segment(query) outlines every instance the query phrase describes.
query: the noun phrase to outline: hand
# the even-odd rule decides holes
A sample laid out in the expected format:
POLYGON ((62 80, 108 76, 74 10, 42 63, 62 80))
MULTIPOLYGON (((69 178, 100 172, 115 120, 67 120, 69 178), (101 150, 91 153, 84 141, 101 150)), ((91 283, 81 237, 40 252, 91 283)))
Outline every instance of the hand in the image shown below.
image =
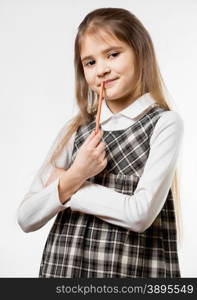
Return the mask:
POLYGON ((107 162, 105 148, 105 143, 100 141, 103 135, 103 133, 100 129, 96 135, 94 130, 87 138, 80 148, 73 163, 71 167, 78 174, 85 180, 96 175, 102 171, 107 165, 107 162))

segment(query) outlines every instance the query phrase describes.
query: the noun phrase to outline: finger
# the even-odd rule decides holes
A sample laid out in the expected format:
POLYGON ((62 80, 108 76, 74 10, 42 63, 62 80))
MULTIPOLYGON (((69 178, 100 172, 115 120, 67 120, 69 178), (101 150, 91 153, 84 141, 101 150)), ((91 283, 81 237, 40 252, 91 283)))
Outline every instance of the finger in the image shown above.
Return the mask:
POLYGON ((90 135, 86 138, 84 143, 83 144, 83 145, 87 145, 90 141, 95 135, 95 131, 93 130, 90 135))
POLYGON ((104 142, 100 142, 96 149, 98 149, 96 150, 101 153, 106 150, 105 149, 106 146, 104 142))
POLYGON ((103 163, 106 158, 106 153, 104 151, 100 156, 99 162, 102 163, 103 163))
POLYGON ((91 139, 92 140, 88 142, 90 143, 88 143, 90 147, 95 148, 97 146, 101 139, 103 135, 103 131, 99 130, 99 132, 91 139))
POLYGON ((102 152, 101 156, 102 162, 106 157, 106 152, 102 152))

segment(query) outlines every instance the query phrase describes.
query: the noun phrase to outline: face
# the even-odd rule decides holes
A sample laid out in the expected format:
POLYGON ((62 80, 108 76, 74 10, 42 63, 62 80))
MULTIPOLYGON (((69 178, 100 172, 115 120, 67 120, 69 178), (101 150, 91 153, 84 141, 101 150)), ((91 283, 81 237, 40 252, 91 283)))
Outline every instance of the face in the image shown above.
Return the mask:
POLYGON ((115 113, 125 108, 137 98, 132 94, 132 89, 134 85, 135 77, 135 68, 134 70, 135 56, 133 50, 125 43, 106 33, 102 33, 102 36, 87 35, 83 38, 82 42, 80 55, 86 80, 90 88, 98 94, 100 90, 101 81, 114 80, 110 82, 105 82, 104 93, 106 101, 111 111, 115 113))

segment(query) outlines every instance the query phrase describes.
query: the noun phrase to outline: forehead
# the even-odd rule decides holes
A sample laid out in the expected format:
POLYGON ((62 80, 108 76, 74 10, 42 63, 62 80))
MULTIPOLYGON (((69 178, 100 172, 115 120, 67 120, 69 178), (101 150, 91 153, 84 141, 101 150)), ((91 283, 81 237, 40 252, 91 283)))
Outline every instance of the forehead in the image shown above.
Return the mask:
POLYGON ((83 57, 87 55, 92 55, 96 52, 99 51, 103 51, 107 48, 114 47, 120 47, 124 48, 128 47, 128 45, 122 41, 117 38, 114 34, 106 32, 102 30, 99 30, 99 31, 92 33, 86 33, 83 37, 81 41, 80 48, 80 53, 81 57, 83 57))

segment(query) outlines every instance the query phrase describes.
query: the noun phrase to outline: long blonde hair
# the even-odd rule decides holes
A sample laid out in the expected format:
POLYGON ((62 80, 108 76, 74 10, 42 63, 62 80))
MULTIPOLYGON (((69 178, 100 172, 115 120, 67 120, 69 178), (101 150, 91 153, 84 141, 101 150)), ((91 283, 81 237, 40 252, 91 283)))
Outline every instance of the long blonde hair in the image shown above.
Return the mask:
MULTIPOLYGON (((82 40, 85 34, 100 34, 102 30, 114 36, 128 45, 133 48, 136 58, 136 83, 133 90, 133 94, 140 96, 147 92, 151 94, 157 104, 162 108, 166 110, 172 110, 171 105, 169 104, 165 95, 165 85, 158 66, 152 41, 148 32, 141 22, 132 13, 125 9, 119 8, 100 8, 88 13, 78 28, 78 32, 75 39, 75 54, 74 58, 75 70, 75 90, 77 103, 79 108, 79 112, 73 119, 63 137, 49 159, 49 162, 54 165, 56 159, 73 134, 78 128, 79 126, 87 124, 93 119, 96 112, 98 96, 94 91, 90 90, 86 81, 80 56, 80 52, 82 40)), ((177 171, 176 169, 172 184, 172 190, 175 207, 176 223, 179 243, 181 239, 181 214, 179 188, 179 180, 177 171)))

